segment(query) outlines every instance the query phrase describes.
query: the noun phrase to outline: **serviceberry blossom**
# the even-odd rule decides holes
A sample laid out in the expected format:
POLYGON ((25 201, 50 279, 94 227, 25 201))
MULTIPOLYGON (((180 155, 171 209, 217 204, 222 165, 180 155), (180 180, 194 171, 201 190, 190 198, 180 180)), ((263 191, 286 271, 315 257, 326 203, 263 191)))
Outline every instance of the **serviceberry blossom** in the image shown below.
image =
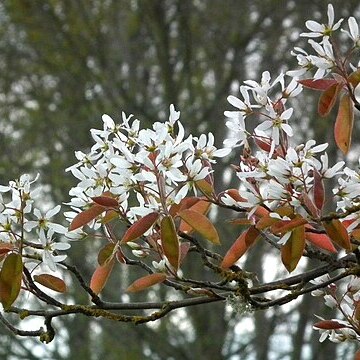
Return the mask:
POLYGON ((359 162, 358 170, 356 171, 347 167, 343 170, 343 177, 338 179, 339 186, 334 190, 334 194, 341 198, 337 203, 337 208, 344 211, 355 206, 360 205, 360 157, 359 162))
MULTIPOLYGON (((169 120, 163 123, 155 122, 150 129, 140 129, 140 121, 122 113, 122 123, 116 125, 109 115, 102 116, 104 125, 102 130, 91 130, 95 143, 89 154, 80 154, 80 162, 67 169, 80 181, 70 192, 72 198, 69 204, 73 210, 67 214, 70 222, 78 213, 92 204, 92 198, 108 192, 117 198, 121 211, 121 217, 131 222, 153 211, 167 212, 169 207, 175 203, 179 203, 188 193, 192 189, 196 192, 196 182, 207 178, 212 172, 211 164, 216 162, 216 158, 225 156, 232 150, 228 148, 220 149, 215 148, 213 134, 203 134, 199 137, 185 136, 184 128, 179 120, 180 114, 172 104, 170 110, 169 120), (129 206, 128 198, 138 202, 129 206)), ((100 227, 100 222, 91 222, 91 226, 100 227)))
MULTIPOLYGON (((345 318, 345 320, 335 318, 331 319, 333 329, 329 323, 325 326, 322 325, 327 323, 323 318, 317 316, 321 321, 313 326, 314 329, 319 331, 320 335, 319 341, 322 342, 327 338, 331 341, 337 343, 349 340, 360 340, 360 336, 358 334, 359 321, 356 314, 356 310, 360 295, 360 282, 359 278, 355 276, 351 276, 348 284, 344 290, 334 284, 331 284, 320 290, 312 291, 312 296, 323 296, 325 305, 333 309, 337 309, 341 315, 345 318)), ((314 284, 318 285, 328 280, 328 276, 322 278, 311 282, 314 284)))
POLYGON ((60 212, 61 206, 57 205, 56 207, 47 211, 44 216, 39 209, 35 208, 33 212, 37 220, 33 220, 27 221, 24 225, 24 229, 29 232, 35 228, 36 228, 40 235, 44 236, 45 231, 48 230, 61 234, 66 234, 67 230, 64 226, 51 222, 50 219, 54 216, 60 212))
POLYGON ((0 225, 0 241, 9 245, 9 251, 21 252, 23 258, 28 260, 37 264, 43 264, 53 271, 57 270, 56 263, 63 261, 67 255, 65 254, 60 255, 56 252, 66 250, 71 246, 65 242, 59 242, 54 239, 54 233, 61 235, 67 234, 67 229, 63 226, 53 221, 52 218, 60 212, 61 206, 58 205, 44 213, 35 206, 41 192, 41 187, 34 187, 38 177, 33 178, 28 174, 24 174, 19 179, 9 182, 8 186, 0 185, 0 200, 1 204, 0 225), (38 261, 37 258, 43 259, 38 261))
POLYGON ((341 19, 334 24, 334 9, 332 5, 333 4, 329 4, 327 9, 328 23, 326 24, 321 24, 313 20, 309 20, 305 22, 306 27, 311 31, 306 33, 301 33, 300 36, 313 38, 331 36, 333 31, 335 31, 340 28, 341 22, 342 24, 343 19, 341 19))
POLYGON ((275 111, 272 107, 268 107, 268 113, 267 115, 269 118, 256 127, 255 131, 262 131, 266 132, 267 130, 271 129, 271 133, 270 137, 272 140, 271 145, 271 149, 270 154, 272 154, 274 150, 276 145, 279 145, 280 141, 280 135, 283 130, 289 137, 293 136, 293 131, 291 127, 287 122, 290 118, 293 112, 292 108, 287 109, 279 115, 275 111))
POLYGON ((353 41, 355 49, 360 47, 360 42, 359 27, 357 22, 355 18, 353 17, 349 17, 348 21, 349 31, 341 29, 342 33, 343 32, 353 41))
POLYGON ((43 232, 39 233, 39 237, 42 245, 43 245, 42 258, 43 264, 47 266, 51 271, 57 271, 57 263, 61 262, 65 260, 67 256, 66 254, 60 255, 57 254, 58 251, 62 251, 70 249, 70 244, 63 242, 55 242, 53 238, 54 231, 51 228, 47 233, 43 232))
POLYGON ((299 95, 302 90, 302 86, 293 78, 286 86, 284 73, 282 73, 271 83, 271 76, 269 72, 263 72, 260 83, 252 80, 245 81, 245 85, 240 86, 240 92, 243 98, 241 99, 232 95, 228 97, 229 103, 237 109, 236 111, 225 111, 224 114, 228 119, 225 123, 229 130, 229 137, 224 140, 224 145, 231 148, 241 146, 247 147, 250 138, 262 138, 267 141, 272 145, 272 151, 274 151, 275 146, 279 144, 280 133, 284 131, 287 136, 292 136, 293 132, 291 126, 287 123, 293 112, 292 108, 286 109, 285 105, 289 98, 299 95), (246 126, 247 119, 254 115, 260 116, 264 120, 262 124, 258 125, 253 132, 247 131, 246 126), (250 101, 249 91, 252 93, 256 104, 252 105, 250 101))

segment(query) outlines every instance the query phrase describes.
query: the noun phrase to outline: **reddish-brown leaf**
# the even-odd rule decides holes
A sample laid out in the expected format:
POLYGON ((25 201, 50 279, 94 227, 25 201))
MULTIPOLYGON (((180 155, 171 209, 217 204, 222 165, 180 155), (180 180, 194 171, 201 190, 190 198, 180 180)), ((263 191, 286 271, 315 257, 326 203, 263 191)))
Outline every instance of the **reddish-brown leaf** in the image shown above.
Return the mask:
POLYGON ((151 228, 157 220, 159 216, 159 212, 153 212, 146 215, 138 220, 129 227, 125 233, 121 241, 121 243, 126 243, 130 241, 134 241, 140 237, 151 228))
POLYGON ((9 309, 14 302, 17 298, 21 288, 22 275, 23 267, 22 258, 20 254, 12 253, 7 255, 2 266, 0 274, 0 300, 5 310, 9 309))
POLYGON ((226 192, 230 197, 234 199, 234 200, 239 202, 246 201, 244 198, 242 198, 237 189, 228 189, 226 192))
POLYGON ((190 208, 200 201, 205 202, 199 197, 187 197, 183 199, 182 199, 179 204, 174 204, 170 207, 169 214, 174 217, 177 215, 180 210, 186 209, 190 208))
POLYGON ((332 109, 335 104, 341 85, 337 83, 335 83, 327 88, 321 95, 319 100, 318 107, 318 111, 319 115, 324 117, 328 115, 332 109))
POLYGON ((9 243, 0 243, 0 255, 4 255, 6 254, 10 251, 14 249, 14 245, 9 243))
POLYGON ((353 102, 349 95, 346 94, 341 97, 338 113, 335 123, 334 131, 335 141, 339 149, 345 154, 347 154, 350 148, 354 119, 353 102))
POLYGON ((332 320, 323 320, 314 324, 313 326, 320 329, 330 330, 334 329, 339 329, 347 327, 347 326, 340 323, 336 321, 332 320))
POLYGON ((225 255, 221 264, 221 267, 225 269, 230 267, 238 261, 241 257, 255 242, 259 238, 260 234, 258 230, 253 226, 251 226, 238 237, 230 248, 225 255))
POLYGON ((109 243, 100 249, 100 250, 98 254, 98 263, 100 266, 104 265, 112 259, 114 255, 114 249, 116 245, 113 243, 109 243))
POLYGON ((99 294, 102 290, 106 284, 107 281, 112 271, 115 262, 114 258, 102 266, 98 266, 94 272, 91 279, 90 283, 90 287, 95 294, 99 294))
POLYGON ((321 176, 317 170, 313 168, 314 180, 314 188, 313 186, 314 201, 317 208, 321 211, 323 208, 325 200, 325 190, 323 180, 321 176))
POLYGON ((183 220, 196 231, 200 233, 206 239, 215 244, 220 244, 219 237, 216 229, 210 220, 204 215, 198 212, 191 209, 185 209, 179 212, 178 216, 183 220))
POLYGON ((360 301, 356 301, 355 303, 355 307, 354 316, 357 321, 359 321, 360 319, 360 301))
POLYGON ((323 222, 323 224, 324 228, 327 234, 330 238, 330 239, 341 247, 349 251, 351 250, 351 244, 349 236, 345 227, 340 220, 336 219, 332 219, 334 220, 323 222))
POLYGON ((306 232, 305 235, 305 239, 307 240, 317 247, 331 252, 333 253, 337 253, 337 251, 330 239, 327 235, 323 234, 319 234, 310 232, 306 232))
MULTIPOLYGON (((183 210, 189 209, 203 215, 207 214, 209 210, 211 204, 207 201, 201 200, 195 203, 191 206, 186 208, 184 207, 183 206, 179 212, 183 210)), ((194 231, 194 228, 186 222, 181 220, 179 228, 179 231, 190 234, 190 233, 194 231)))
POLYGON ((166 274, 162 273, 152 273, 154 274, 147 275, 138 279, 131 284, 127 289, 126 291, 129 292, 136 292, 141 291, 150 287, 156 284, 162 283, 162 282, 166 280, 166 274))
POLYGON ((161 222, 161 242, 164 253, 170 263, 175 269, 179 269, 180 255, 180 246, 173 218, 170 216, 164 216, 161 222))
POLYGON ((75 217, 72 221, 69 228, 70 231, 77 229, 87 224, 98 217, 101 214, 107 209, 101 205, 95 204, 90 207, 90 208, 83 211, 77 215, 75 217))
POLYGON ((305 226, 303 225, 295 228, 292 232, 290 237, 286 243, 281 249, 281 253, 282 261, 288 272, 292 272, 296 267, 303 254, 304 249, 305 245, 305 226))
POLYGON ((323 91, 327 89, 331 86, 338 83, 337 82, 337 81, 333 79, 306 79, 302 80, 298 80, 299 83, 305 87, 317 90, 323 91))
POLYGON ((67 291, 67 288, 65 282, 61 279, 55 276, 48 274, 42 274, 38 275, 34 275, 34 281, 35 281, 44 286, 54 291, 58 292, 63 293, 67 291))
POLYGON ((359 350, 355 353, 354 358, 353 360, 360 360, 360 350, 359 350))
POLYGON ((255 142, 256 144, 260 149, 269 153, 271 149, 271 144, 270 140, 266 140, 260 139, 257 137, 255 137, 255 142))
POLYGON ((259 217, 262 218, 260 217, 268 216, 270 212, 265 208, 261 206, 257 206, 257 207, 254 214, 259 217))
POLYGON ((314 218, 319 216, 319 211, 315 205, 313 201, 306 192, 303 192, 301 196, 302 203, 304 204, 306 208, 314 218))
POLYGON ((111 197, 107 196, 101 196, 97 197, 93 197, 92 199, 96 204, 109 208, 118 208, 119 205, 117 200, 111 197))
POLYGON ((304 225, 308 223, 306 219, 302 218, 299 214, 299 216, 293 219, 289 220, 283 220, 276 222, 273 226, 272 224, 271 231, 275 234, 283 234, 296 228, 300 226, 304 225))
POLYGON ((354 229, 351 233, 351 235, 352 235, 354 239, 359 241, 360 239, 360 228, 358 228, 354 229))

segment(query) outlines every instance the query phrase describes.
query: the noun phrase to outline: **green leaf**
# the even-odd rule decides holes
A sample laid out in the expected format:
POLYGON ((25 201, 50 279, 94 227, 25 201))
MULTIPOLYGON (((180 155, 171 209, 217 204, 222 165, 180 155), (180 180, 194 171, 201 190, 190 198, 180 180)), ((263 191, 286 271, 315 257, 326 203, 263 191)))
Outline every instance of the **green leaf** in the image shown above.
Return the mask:
POLYGON ((225 255, 221 264, 221 267, 225 269, 231 267, 235 262, 239 260, 244 253, 252 246, 259 237, 260 233, 254 226, 251 226, 238 237, 225 255))
POLYGON ((164 253, 170 263, 175 269, 179 269, 180 255, 180 248, 179 241, 176 230, 174 222, 172 216, 164 216, 161 222, 161 242, 164 253))
POLYGON ((335 141, 339 149, 346 155, 350 149, 352 132, 353 128, 354 118, 353 103, 349 95, 346 94, 341 97, 338 113, 335 123, 334 131, 335 141))
POLYGON ((319 100, 318 107, 318 113, 323 117, 327 116, 335 105, 338 94, 341 87, 341 85, 337 83, 335 83, 327 88, 321 95, 319 100))
POLYGON ((339 219, 333 219, 330 221, 323 222, 323 225, 327 234, 330 238, 330 239, 341 247, 348 251, 352 250, 351 249, 351 245, 350 238, 347 231, 345 227, 339 219))
POLYGON ((42 274, 38 275, 34 275, 34 281, 35 281, 44 286, 54 291, 58 292, 63 293, 67 291, 67 288, 65 282, 61 279, 55 276, 48 274, 42 274))
POLYGON ((214 193, 214 189, 213 185, 209 183, 209 182, 204 179, 202 179, 195 182, 196 187, 205 195, 211 197, 214 193))
POLYGON ((110 242, 100 249, 100 250, 98 254, 98 264, 102 266, 103 265, 104 265, 112 259, 114 255, 114 252, 115 244, 110 242))
POLYGON ((106 208, 100 205, 96 204, 95 204, 90 207, 90 208, 83 211, 77 215, 75 217, 72 221, 69 228, 70 231, 77 229, 87 224, 98 217, 101 214, 105 211, 106 211, 106 208))
POLYGON ((94 272, 91 279, 90 283, 90 287, 95 294, 99 294, 102 290, 106 284, 107 281, 113 269, 114 263, 115 263, 115 259, 113 257, 110 261, 101 266, 98 266, 94 272))
POLYGON ((220 243, 219 237, 217 231, 211 221, 204 215, 198 212, 191 209, 184 209, 178 213, 178 216, 188 224, 192 228, 199 233, 205 238, 211 242, 215 244, 219 245, 220 243))
POLYGON ((146 215, 138 220, 129 227, 125 233, 121 241, 121 243, 126 243, 130 241, 133 241, 137 239, 146 233, 157 220, 159 216, 159 212, 153 212, 146 215))
POLYGON ((166 280, 166 274, 162 273, 152 273, 154 274, 147 275, 134 281, 127 289, 126 292, 136 292, 141 291, 150 287, 156 284, 161 283, 166 280))
POLYGON ((286 243, 281 249, 281 253, 282 261, 288 272, 292 272, 296 267, 301 257, 302 257, 305 245, 305 226, 303 225, 295 228, 292 232, 290 237, 286 243))
POLYGON ((348 78, 348 80, 354 88, 360 83, 360 69, 358 69, 352 73, 348 78))
POLYGON ((5 310, 9 309, 14 302, 17 298, 20 291, 21 286, 23 266, 22 259, 21 255, 16 253, 11 253, 5 258, 0 274, 0 300, 5 310))

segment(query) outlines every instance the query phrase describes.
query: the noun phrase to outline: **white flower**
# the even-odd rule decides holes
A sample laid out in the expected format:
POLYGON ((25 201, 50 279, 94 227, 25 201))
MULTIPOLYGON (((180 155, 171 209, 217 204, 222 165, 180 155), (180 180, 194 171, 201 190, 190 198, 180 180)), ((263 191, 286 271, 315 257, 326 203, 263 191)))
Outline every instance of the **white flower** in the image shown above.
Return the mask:
POLYGON ((333 309, 335 309, 337 306, 338 305, 336 299, 331 295, 326 295, 324 296, 325 304, 325 305, 333 309))
POLYGON ((307 37, 311 37, 313 38, 318 37, 331 36, 332 32, 338 29, 342 23, 343 19, 340 19, 338 22, 334 24, 334 11, 333 6, 329 3, 327 12, 328 18, 328 22, 325 26, 325 24, 321 24, 315 21, 311 20, 306 21, 305 26, 312 32, 308 33, 301 33, 300 36, 307 37))
POLYGON ((171 103, 170 108, 169 122, 172 126, 180 117, 180 111, 176 111, 174 105, 172 104, 171 103))
POLYGON ((342 174, 342 172, 341 170, 345 164, 345 162, 344 161, 340 161, 335 164, 330 168, 328 166, 328 156, 326 152, 325 154, 321 155, 320 159, 322 164, 321 173, 324 178, 328 178, 328 179, 332 178, 337 175, 342 174))
POLYGON ((311 61, 311 58, 308 53, 304 50, 298 47, 294 47, 294 51, 291 51, 291 55, 295 56, 297 60, 300 67, 300 69, 287 71, 286 73, 287 75, 292 77, 297 78, 303 75, 309 70, 313 67, 313 65, 311 61))
POLYGON ((261 83, 251 80, 247 80, 243 82, 247 85, 248 85, 248 89, 252 91, 255 100, 259 105, 264 106, 270 103, 270 98, 269 100, 268 94, 269 90, 273 87, 279 82, 283 75, 284 74, 280 74, 272 83, 270 83, 271 77, 270 72, 266 71, 262 73, 261 83))
POLYGON ((354 42, 354 47, 360 47, 360 43, 359 28, 358 24, 355 18, 353 17, 349 17, 348 22, 349 27, 349 31, 348 31, 341 29, 341 31, 342 31, 348 35, 350 39, 354 42))
POLYGON ((34 214, 37 219, 36 221, 27 221, 24 225, 24 229, 29 232, 37 226, 40 236, 43 236, 45 230, 51 229, 54 232, 61 234, 66 234, 67 230, 64 226, 51 222, 50 219, 54 216, 60 211, 61 207, 62 206, 58 205, 54 208, 49 210, 43 215, 39 209, 34 208, 34 214))
POLYGON ((280 141, 280 130, 284 131, 289 137, 293 136, 293 131, 290 125, 287 124, 287 121, 291 116, 293 112, 293 108, 290 108, 282 112, 280 116, 277 115, 272 107, 269 107, 269 115, 270 119, 266 120, 256 127, 255 131, 265 131, 271 129, 271 136, 272 142, 270 154, 272 154, 276 145, 279 145, 280 141))
POLYGON ((225 111, 224 114, 225 116, 230 118, 230 120, 226 121, 226 127, 230 130, 228 135, 229 137, 225 139, 223 143, 224 143, 225 147, 232 148, 238 145, 242 145, 246 141, 247 137, 247 133, 245 128, 245 124, 244 117, 241 112, 237 111, 225 111))
POLYGON ((56 252, 58 250, 62 251, 70 248, 70 244, 67 243, 55 242, 52 239, 53 231, 50 230, 46 235, 44 231, 38 234, 41 242, 43 246, 42 259, 43 262, 50 270, 55 271, 57 270, 56 263, 66 260, 67 255, 57 255, 56 252))

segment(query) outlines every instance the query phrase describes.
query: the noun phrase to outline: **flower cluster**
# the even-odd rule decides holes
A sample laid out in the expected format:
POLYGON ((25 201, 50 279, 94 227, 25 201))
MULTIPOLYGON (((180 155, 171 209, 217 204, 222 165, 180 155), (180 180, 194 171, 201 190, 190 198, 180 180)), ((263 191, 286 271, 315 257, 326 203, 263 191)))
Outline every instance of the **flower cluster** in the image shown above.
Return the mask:
POLYGON ((315 69, 314 79, 320 79, 336 69, 340 68, 339 74, 345 74, 342 67, 346 64, 353 70, 357 69, 357 65, 347 63, 354 50, 359 48, 360 44, 359 37, 359 28, 356 20, 353 16, 348 19, 348 26, 349 30, 340 29, 343 19, 341 19, 334 23, 334 11, 333 7, 330 3, 328 6, 328 24, 321 24, 312 20, 307 21, 305 24, 310 32, 300 34, 300 36, 311 38, 307 40, 315 54, 309 54, 304 50, 298 47, 295 47, 292 55, 296 56, 300 69, 289 71, 287 74, 294 77, 299 77, 310 72, 315 69), (335 32, 339 29, 349 38, 352 43, 352 46, 345 62, 340 62, 335 55, 335 51, 333 38, 335 32), (315 38, 320 39, 319 41, 312 40, 315 38))
MULTIPOLYGON (((92 198, 105 193, 111 194, 119 201, 120 217, 130 223, 134 223, 137 219, 155 211, 162 213, 167 213, 172 204, 177 204, 186 197, 190 189, 197 191, 197 182, 206 179, 210 182, 212 178, 212 165, 217 157, 223 157, 229 153, 231 149, 217 149, 214 145, 214 138, 212 133, 198 137, 186 136, 183 126, 179 120, 180 114, 171 104, 169 120, 165 122, 155 122, 151 129, 140 129, 140 121, 122 113, 122 122, 119 126, 107 115, 103 116, 104 129, 91 131, 95 143, 89 154, 76 153, 79 162, 67 169, 80 181, 76 187, 70 190, 71 200, 69 204, 73 211, 65 213, 70 222, 80 212, 92 203, 92 198)), ((101 225, 99 221, 94 223, 95 229, 101 225)), ((77 235, 82 235, 80 230, 77 235)))
MULTIPOLYGON (((321 335, 319 341, 322 342, 327 338, 331 341, 337 343, 352 340, 360 340, 359 328, 360 324, 359 319, 360 282, 360 281, 359 277, 351 276, 344 292, 333 283, 324 288, 312 292, 312 296, 323 296, 325 305, 332 309, 337 309, 345 320, 337 319, 325 320, 319 317, 320 321, 314 325, 314 329, 319 331, 321 335)), ((329 279, 325 277, 312 282, 313 284, 318 285, 329 279)))
MULTIPOLYGON (((35 179, 26 174, 4 186, 0 186, 0 263, 0 286, 10 286, 10 291, 0 293, 0 301, 6 310, 10 308, 24 283, 29 291, 36 292, 31 276, 22 266, 33 263, 31 270, 43 265, 53 271, 67 257, 57 252, 70 248, 66 240, 77 240, 86 236, 85 225, 96 231, 101 227, 108 242, 99 252, 98 264, 88 287, 82 286, 92 297, 103 289, 116 260, 138 265, 150 273, 129 285, 128 292, 140 291, 164 281, 189 295, 207 295, 213 297, 222 285, 185 279, 180 268, 188 252, 194 250, 200 253, 204 265, 220 274, 230 274, 239 259, 258 239, 263 238, 280 250, 282 263, 291 273, 304 255, 336 262, 328 253, 337 253, 338 248, 346 250, 349 258, 360 243, 360 170, 349 169, 342 160, 330 165, 326 150, 328 145, 309 140, 301 144, 294 144, 292 120, 294 109, 287 103, 300 94, 304 86, 322 91, 319 103, 319 114, 326 117, 340 98, 334 134, 336 145, 345 155, 349 151, 354 118, 353 107, 360 109, 359 96, 360 71, 350 62, 354 51, 360 47, 359 27, 354 17, 348 19, 349 30, 340 29, 343 20, 335 21, 333 6, 329 5, 327 25, 307 20, 306 27, 311 31, 300 35, 309 38, 311 53, 297 47, 292 51, 299 64, 299 69, 282 73, 273 80, 268 71, 263 72, 260 81, 247 80, 240 87, 240 96, 229 95, 228 101, 235 109, 224 113, 229 131, 223 148, 217 149, 213 133, 186 136, 179 112, 171 105, 168 121, 154 123, 151 128, 141 128, 140 121, 123 113, 121 123, 117 125, 109 115, 102 115, 103 128, 90 130, 94 143, 88 153, 76 151, 77 162, 67 169, 79 182, 70 192, 70 210, 64 213, 70 224, 69 230, 52 220, 60 211, 60 205, 45 211, 36 205, 41 187, 34 188, 35 179), (215 225, 206 216, 211 203, 247 214, 247 218, 236 219, 246 227, 223 257, 201 247, 191 232, 196 232, 214 244, 221 244, 215 225), (218 195, 214 191, 212 166, 218 158, 226 156, 235 149, 239 150, 239 162, 234 167, 239 181, 238 188, 225 190, 218 195), (339 49, 335 48, 334 34, 339 28, 351 42, 351 49, 342 57, 339 49), (326 194, 325 182, 331 179, 338 184, 331 194, 326 194), (336 213, 324 214, 325 202, 337 204, 336 213), (113 219, 125 223, 123 234, 112 226, 113 219), (137 260, 128 258, 123 246, 128 246, 137 260), (312 79, 298 80, 301 76, 315 72, 312 79), (202 287, 182 286, 183 282, 192 282, 202 287), (63 240, 56 241, 55 235, 63 240)), ((317 281, 314 288, 300 288, 324 298, 325 305, 338 310, 346 320, 321 320, 313 326, 321 333, 320 342, 329 337, 330 341, 360 340, 359 327, 360 279, 354 276, 350 280, 345 291, 330 283, 329 278, 317 281)), ((35 281, 55 291, 65 292, 65 283, 51 274, 33 275, 35 281)), ((243 298, 241 294, 227 296, 227 302, 240 312, 250 311, 251 291, 243 298), (245 300, 245 306, 239 305, 239 300, 245 300)), ((356 273, 347 269, 342 276, 356 273)), ((224 276, 224 284, 234 277, 224 276)), ((342 263, 338 269, 349 266, 342 263)), ((225 286, 226 292, 233 289, 225 286)))
POLYGON ((68 230, 63 226, 51 221, 54 216, 59 213, 60 209, 59 205, 52 209, 48 210, 45 214, 35 207, 36 201, 39 197, 41 193, 41 187, 34 188, 34 183, 38 180, 38 176, 33 179, 28 174, 24 174, 17 180, 9 182, 8 186, 0 186, 0 245, 3 250, 2 254, 6 254, 10 252, 16 252, 21 253, 23 257, 36 264, 43 264, 52 271, 56 271, 56 263, 63 261, 67 255, 58 255, 57 251, 67 250, 70 246, 68 243, 55 241, 54 234, 64 235, 68 230))

